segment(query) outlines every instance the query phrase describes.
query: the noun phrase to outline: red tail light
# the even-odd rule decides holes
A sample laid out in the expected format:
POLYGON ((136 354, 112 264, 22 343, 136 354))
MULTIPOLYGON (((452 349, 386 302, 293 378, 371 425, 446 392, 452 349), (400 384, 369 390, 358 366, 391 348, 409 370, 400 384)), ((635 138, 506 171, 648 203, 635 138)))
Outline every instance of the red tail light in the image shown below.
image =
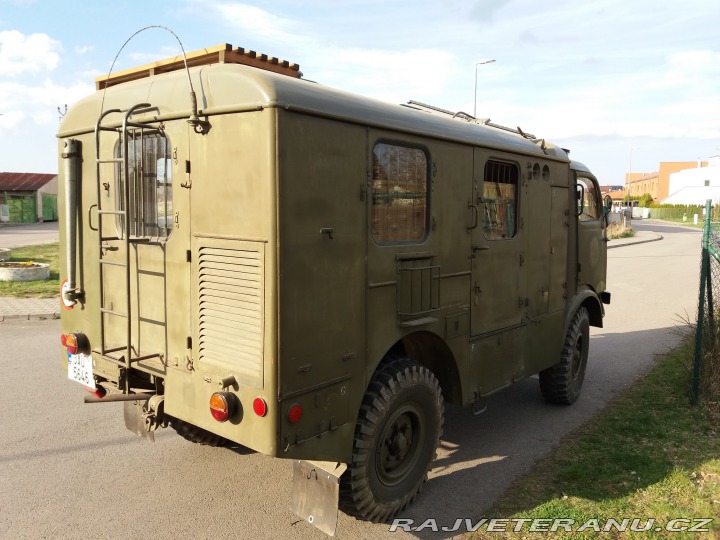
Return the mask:
POLYGON ((215 392, 210 399, 210 411, 214 419, 220 422, 226 422, 234 413, 237 406, 237 399, 234 394, 227 392, 215 392))
POLYGON ((87 352, 89 349, 89 341, 85 334, 79 333, 62 333, 60 339, 62 344, 70 354, 76 354, 79 352, 87 352))

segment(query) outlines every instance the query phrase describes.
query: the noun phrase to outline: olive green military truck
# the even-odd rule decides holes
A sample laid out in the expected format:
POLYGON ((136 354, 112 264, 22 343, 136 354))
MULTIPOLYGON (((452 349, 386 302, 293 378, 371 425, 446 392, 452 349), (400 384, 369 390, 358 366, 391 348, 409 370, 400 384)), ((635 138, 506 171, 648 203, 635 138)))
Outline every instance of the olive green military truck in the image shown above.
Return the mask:
POLYGON ((169 426, 194 443, 217 445, 230 441, 268 455, 295 460, 291 508, 332 535, 339 508, 364 519, 383 521, 405 508, 424 484, 442 434, 445 402, 467 406, 480 413, 489 395, 537 372, 541 393, 550 403, 569 404, 578 398, 587 364, 590 326, 601 327, 606 303, 606 222, 597 181, 585 166, 569 159, 568 152, 526 132, 416 102, 396 106, 335 90, 303 79, 297 65, 225 44, 97 79, 97 92, 76 104, 64 117, 59 131, 61 222, 62 344, 69 377, 92 390, 86 401, 125 401, 125 422, 130 429, 151 439, 156 428, 169 426))

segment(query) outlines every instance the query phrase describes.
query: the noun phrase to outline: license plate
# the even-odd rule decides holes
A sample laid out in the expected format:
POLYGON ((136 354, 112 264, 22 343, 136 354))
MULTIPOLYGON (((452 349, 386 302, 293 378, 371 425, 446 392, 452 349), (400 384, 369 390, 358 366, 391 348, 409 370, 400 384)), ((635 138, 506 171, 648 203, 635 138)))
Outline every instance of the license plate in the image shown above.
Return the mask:
POLYGON ((68 353, 68 378, 92 389, 96 389, 92 367, 92 356, 80 353, 81 354, 72 354, 68 353))

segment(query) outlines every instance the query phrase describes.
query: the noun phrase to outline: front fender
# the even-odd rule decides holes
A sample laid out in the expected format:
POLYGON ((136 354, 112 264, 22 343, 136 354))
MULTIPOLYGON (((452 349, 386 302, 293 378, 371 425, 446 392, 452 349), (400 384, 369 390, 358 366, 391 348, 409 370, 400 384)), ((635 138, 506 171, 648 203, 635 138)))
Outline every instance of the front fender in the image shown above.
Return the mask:
POLYGON ((565 324, 564 330, 566 334, 573 317, 580 306, 584 306, 587 308, 590 316, 590 322, 591 326, 603 328, 604 307, 597 293, 592 288, 581 288, 572 300, 566 313, 565 324))

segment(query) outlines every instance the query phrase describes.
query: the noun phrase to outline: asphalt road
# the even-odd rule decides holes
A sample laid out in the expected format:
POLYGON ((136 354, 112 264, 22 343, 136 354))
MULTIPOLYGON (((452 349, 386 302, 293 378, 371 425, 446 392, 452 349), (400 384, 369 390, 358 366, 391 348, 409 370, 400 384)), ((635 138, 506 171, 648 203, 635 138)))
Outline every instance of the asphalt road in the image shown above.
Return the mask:
MULTIPOLYGON (((82 387, 65 379, 58 336, 58 321, 0 322, 1 357, 0 376, 0 539, 141 537, 145 538, 322 539, 326 536, 295 517, 287 508, 291 484, 291 463, 235 449, 216 449, 193 445, 167 429, 157 434, 155 444, 146 443, 124 430, 121 404, 84 405, 82 387)), ((523 381, 491 398, 487 412, 476 417, 466 409, 449 408, 440 452, 429 482, 413 506, 402 515, 420 522, 434 517, 439 525, 451 526, 457 518, 480 518, 492 502, 514 479, 528 470, 534 461, 552 449, 564 435, 582 424, 652 366, 655 356, 669 349, 679 340, 677 330, 696 310, 700 244, 699 231, 656 224, 641 224, 665 236, 662 241, 610 250, 608 283, 613 297, 602 329, 593 329, 588 370, 582 397, 571 407, 548 406, 542 401, 535 378, 523 381)), ((388 525, 362 522, 341 514, 336 537, 341 539, 408 538, 451 538, 451 532, 388 533, 388 525)))
POLYGON ((16 225, 6 225, 0 226, 0 248, 11 248, 24 246, 45 244, 58 242, 58 221, 50 222, 16 225))

